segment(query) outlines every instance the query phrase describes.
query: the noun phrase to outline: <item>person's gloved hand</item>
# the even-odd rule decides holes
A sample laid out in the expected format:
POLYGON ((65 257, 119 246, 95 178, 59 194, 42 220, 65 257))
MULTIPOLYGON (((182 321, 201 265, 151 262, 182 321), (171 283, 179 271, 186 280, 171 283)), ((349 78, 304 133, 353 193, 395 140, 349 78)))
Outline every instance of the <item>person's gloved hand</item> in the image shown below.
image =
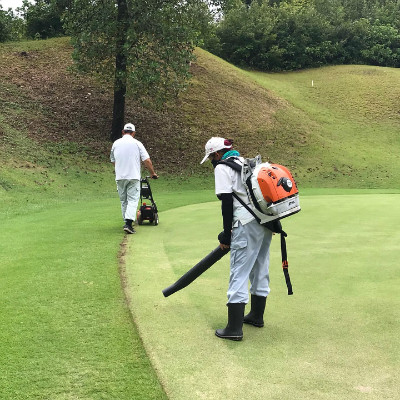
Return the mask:
POLYGON ((231 240, 231 234, 227 234, 223 231, 218 235, 218 239, 220 243, 226 245, 226 246, 230 246, 231 240))

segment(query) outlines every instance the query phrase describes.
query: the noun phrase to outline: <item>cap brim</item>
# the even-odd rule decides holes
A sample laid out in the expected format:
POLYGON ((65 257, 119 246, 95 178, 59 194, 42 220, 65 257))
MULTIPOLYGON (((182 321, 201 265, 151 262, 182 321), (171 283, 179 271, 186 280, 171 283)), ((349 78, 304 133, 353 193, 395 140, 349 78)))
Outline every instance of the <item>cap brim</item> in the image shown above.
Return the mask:
POLYGON ((202 164, 208 159, 209 155, 207 154, 200 163, 201 164, 202 164))

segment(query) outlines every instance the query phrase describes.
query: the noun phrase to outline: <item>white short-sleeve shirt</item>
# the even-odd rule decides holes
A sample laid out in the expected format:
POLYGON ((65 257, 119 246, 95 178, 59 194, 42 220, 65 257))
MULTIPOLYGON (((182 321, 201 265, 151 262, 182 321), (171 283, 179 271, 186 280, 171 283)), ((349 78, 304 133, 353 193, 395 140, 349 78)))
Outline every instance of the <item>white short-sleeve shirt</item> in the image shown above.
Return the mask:
POLYGON ((114 142, 112 146, 110 157, 111 162, 115 162, 115 168, 116 180, 129 179, 141 179, 141 162, 149 158, 149 155, 144 146, 141 142, 135 139, 130 134, 126 134, 114 142))
MULTIPOLYGON (((215 177, 215 192, 217 196, 224 193, 235 193, 247 205, 252 208, 251 204, 244 185, 241 180, 241 174, 229 166, 222 164, 218 164, 214 171, 215 177)), ((240 204, 238 200, 234 198, 233 203, 233 225, 239 220, 243 226, 254 219, 254 218, 245 207, 240 204)), ((238 158, 242 162, 244 161, 242 157, 238 158)))

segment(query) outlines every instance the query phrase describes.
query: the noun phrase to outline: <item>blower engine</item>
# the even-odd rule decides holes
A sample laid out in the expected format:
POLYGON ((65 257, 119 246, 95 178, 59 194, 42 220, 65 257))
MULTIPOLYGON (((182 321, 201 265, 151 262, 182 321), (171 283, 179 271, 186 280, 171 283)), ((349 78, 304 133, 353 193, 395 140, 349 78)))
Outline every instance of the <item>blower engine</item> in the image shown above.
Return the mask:
POLYGON ((242 171, 242 179, 246 186, 256 214, 263 223, 287 217, 300 211, 299 193, 295 182, 292 175, 288 169, 282 165, 266 163, 261 163, 261 159, 258 155, 255 159, 246 159, 242 171))

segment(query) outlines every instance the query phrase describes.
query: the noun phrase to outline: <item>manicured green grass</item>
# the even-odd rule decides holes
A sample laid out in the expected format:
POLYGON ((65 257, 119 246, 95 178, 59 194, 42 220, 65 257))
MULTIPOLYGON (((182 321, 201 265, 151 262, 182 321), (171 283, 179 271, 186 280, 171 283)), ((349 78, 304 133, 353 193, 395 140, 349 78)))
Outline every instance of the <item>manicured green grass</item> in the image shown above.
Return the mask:
MULTIPOLYGON (((71 161, 62 168, 52 168, 42 175, 43 169, 26 162, 17 165, 13 171, 2 169, 2 182, 9 182, 0 189, 0 215, 2 223, 0 234, 0 301, 2 305, 0 315, 0 361, 2 368, 0 379, 0 399, 24 399, 163 399, 165 395, 150 364, 126 303, 120 276, 119 252, 123 237, 119 203, 111 165, 89 171, 81 170, 78 159, 74 165, 71 161)), ((161 210, 173 208, 192 202, 208 201, 214 197, 212 191, 201 189, 210 186, 209 179, 172 179, 163 177, 151 183, 155 198, 161 210)))
POLYGON ((124 299, 119 274, 118 250, 123 237, 117 198, 109 198, 65 204, 49 201, 44 209, 32 210, 3 219, 0 234, 0 300, 1 304, 0 321, 2 328, 0 332, 0 399, 161 399, 165 397, 144 351, 124 299))
POLYGON ((145 346, 170 399, 200 398, 205 399, 238 398, 271 399, 365 399, 394 399, 398 396, 399 344, 397 339, 399 328, 399 306, 398 287, 400 279, 397 260, 400 238, 398 230, 398 194, 342 194, 302 196, 302 212, 284 221, 283 225, 289 235, 287 240, 294 295, 288 297, 281 268, 278 236, 273 241, 271 263, 271 293, 267 302, 266 325, 263 329, 244 326, 244 341, 238 343, 222 340, 214 337, 214 330, 226 324, 226 294, 229 272, 228 256, 221 260, 189 286, 167 298, 163 297, 162 290, 171 284, 217 245, 216 237, 221 228, 219 203, 213 202, 172 209, 160 214, 160 226, 139 226, 137 235, 129 238, 126 266, 133 314, 145 346))

